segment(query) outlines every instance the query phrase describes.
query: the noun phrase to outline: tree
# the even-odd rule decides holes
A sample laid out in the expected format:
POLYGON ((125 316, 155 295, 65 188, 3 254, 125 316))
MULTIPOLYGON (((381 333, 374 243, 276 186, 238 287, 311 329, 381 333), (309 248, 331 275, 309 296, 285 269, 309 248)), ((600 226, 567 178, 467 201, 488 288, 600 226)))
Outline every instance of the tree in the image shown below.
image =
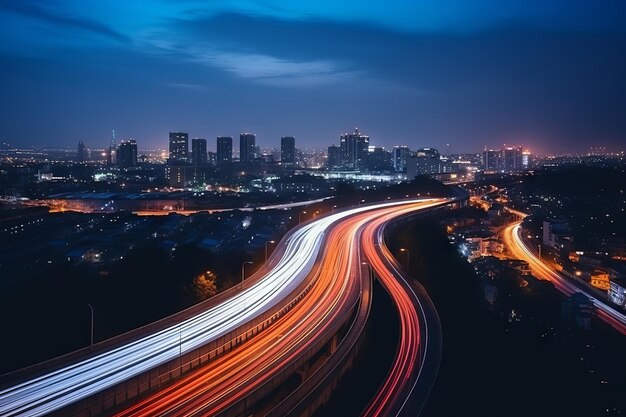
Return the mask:
POLYGON ((202 273, 194 278, 191 285, 190 291, 197 301, 202 301, 207 299, 213 296, 217 293, 217 287, 216 283, 217 279, 216 275, 210 271, 206 271, 202 273))

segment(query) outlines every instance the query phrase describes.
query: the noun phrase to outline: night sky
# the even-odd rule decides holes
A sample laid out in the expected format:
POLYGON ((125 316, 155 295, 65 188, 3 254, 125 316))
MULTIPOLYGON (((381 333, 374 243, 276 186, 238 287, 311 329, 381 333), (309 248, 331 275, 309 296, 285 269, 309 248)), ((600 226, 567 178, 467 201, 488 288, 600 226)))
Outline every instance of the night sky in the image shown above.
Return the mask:
POLYGON ((583 151, 594 145, 623 150, 626 139, 626 0, 594 0, 505 0, 318 0, 204 1, 182 0, 0 0, 0 141, 19 146, 73 146, 82 139, 91 147, 105 146, 115 128, 119 139, 135 137, 141 149, 166 147, 168 131, 188 131, 191 137, 206 137, 211 150, 218 135, 238 136, 241 131, 255 132, 259 146, 278 146, 280 136, 295 135, 298 147, 325 147, 338 141, 339 134, 357 126, 371 137, 371 144, 388 147, 398 144, 444 148, 449 142, 453 152, 475 151, 504 144, 522 144, 536 152, 583 151))

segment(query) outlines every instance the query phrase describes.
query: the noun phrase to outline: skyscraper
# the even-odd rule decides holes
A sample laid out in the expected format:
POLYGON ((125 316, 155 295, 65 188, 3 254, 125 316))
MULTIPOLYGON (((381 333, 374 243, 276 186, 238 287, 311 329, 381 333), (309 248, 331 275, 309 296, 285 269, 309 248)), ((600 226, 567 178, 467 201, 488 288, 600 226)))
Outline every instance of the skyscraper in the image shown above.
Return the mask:
POLYGON ((483 155, 483 166, 484 170, 488 172, 492 172, 501 171, 503 167, 502 159, 500 150, 489 150, 485 148, 483 155))
POLYGON ((406 146, 395 146, 393 149, 393 155, 392 155, 394 170, 396 172, 406 172, 407 162, 407 158, 409 155, 409 148, 406 146))
POLYGON ((334 169, 340 166, 341 165, 340 148, 340 147, 336 145, 332 145, 328 147, 328 149, 327 160, 326 165, 328 169, 334 169))
POLYGON ((340 150, 341 164, 347 168, 359 169, 365 167, 367 160, 369 144, 369 136, 362 135, 356 127, 354 133, 349 134, 347 133, 340 136, 340 150))
POLYGON ((192 164, 195 166, 201 166, 207 164, 207 144, 206 139, 194 138, 192 141, 192 164))
POLYGON ((216 164, 232 163, 232 156, 233 150, 232 148, 233 138, 229 136, 218 136, 217 139, 217 145, 216 149, 217 153, 216 158, 216 164))
POLYGON ((88 152, 86 147, 83 142, 84 141, 80 141, 78 142, 77 153, 77 162, 83 162, 87 161, 88 157, 88 152))
POLYGON ((169 160, 171 161, 188 162, 188 133, 182 132, 169 132, 169 160))
POLYGON ((245 163, 252 162, 255 158, 255 143, 256 135, 251 133, 240 133, 240 162, 245 163))
POLYGON ((112 130, 111 140, 110 143, 109 147, 107 151, 107 165, 113 165, 117 163, 117 155, 116 134, 115 130, 112 130))
POLYGON ((516 147, 505 147, 503 151, 503 169, 507 172, 514 172, 523 170, 522 149, 521 145, 516 147))
POLYGON ((117 153, 118 157, 118 164, 120 168, 126 168, 133 167, 137 166, 137 142, 133 139, 126 141, 122 141, 119 146, 117 153))
POLYGON ((281 138, 281 163, 286 164, 295 164, 295 137, 290 136, 286 136, 281 138))
POLYGON ((439 151, 433 148, 421 148, 416 151, 415 156, 410 156, 407 160, 407 178, 413 178, 418 175, 428 175, 442 173, 442 167, 439 151))

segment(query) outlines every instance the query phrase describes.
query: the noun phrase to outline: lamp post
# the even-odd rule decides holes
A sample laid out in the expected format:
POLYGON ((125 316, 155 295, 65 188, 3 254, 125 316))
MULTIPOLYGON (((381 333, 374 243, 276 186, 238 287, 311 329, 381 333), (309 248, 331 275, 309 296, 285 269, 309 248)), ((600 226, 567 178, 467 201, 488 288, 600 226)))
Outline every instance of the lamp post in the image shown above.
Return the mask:
POLYGON ((267 263, 268 255, 268 245, 270 244, 274 244, 275 242, 274 240, 270 240, 265 243, 265 260, 267 263))
POLYGON ((307 212, 305 211, 303 211, 299 213, 298 220, 298 224, 302 223, 301 222, 301 216, 302 214, 306 214, 307 212))
POLYGON ((241 284, 243 289, 243 285, 245 277, 245 265, 247 264, 251 264, 254 262, 250 261, 245 261, 242 263, 241 272, 241 284))
POLYGON ((94 331, 94 310, 91 304, 87 304, 90 309, 91 314, 90 333, 90 351, 91 351, 93 347, 94 331))
POLYGON ((400 252, 405 252, 406 254, 406 258, 407 264, 406 262, 407 268, 407 272, 411 271, 410 270, 410 253, 409 249, 404 248, 400 248, 400 252))
POLYGON ((337 205, 333 205, 331 208, 331 214, 335 212, 334 211, 337 207, 337 205))
POLYGON ((541 244, 538 244, 538 259, 541 260, 541 244))

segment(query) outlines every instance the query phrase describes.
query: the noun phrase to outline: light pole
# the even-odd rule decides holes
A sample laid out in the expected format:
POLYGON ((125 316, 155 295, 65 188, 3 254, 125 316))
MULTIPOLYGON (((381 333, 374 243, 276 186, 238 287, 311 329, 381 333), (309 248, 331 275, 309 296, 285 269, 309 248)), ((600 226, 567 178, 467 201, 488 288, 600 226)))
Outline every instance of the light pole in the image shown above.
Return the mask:
POLYGON ((406 254, 406 258, 407 264, 406 262, 407 268, 407 272, 411 271, 410 270, 410 253, 409 249, 404 248, 400 248, 400 252, 405 252, 406 254))
POLYGON ((337 207, 337 205, 333 205, 331 208, 331 214, 335 212, 334 211, 337 207))
POLYGON ((270 244, 274 244, 275 242, 274 240, 270 240, 265 243, 265 260, 267 263, 268 255, 268 245, 270 244))
POLYGON ((245 265, 247 264, 251 264, 254 262, 250 261, 246 261, 242 263, 241 272, 241 284, 243 288, 243 285, 245 277, 245 265))
POLYGON ((91 313, 90 335, 90 351, 91 351, 93 347, 94 331, 94 310, 91 304, 87 304, 90 309, 91 313))
POLYGON ((298 220, 298 224, 302 223, 301 222, 301 216, 302 214, 306 214, 307 212, 305 211, 303 211, 299 213, 298 220))
POLYGON ((538 244, 538 259, 541 260, 541 244, 538 244))

